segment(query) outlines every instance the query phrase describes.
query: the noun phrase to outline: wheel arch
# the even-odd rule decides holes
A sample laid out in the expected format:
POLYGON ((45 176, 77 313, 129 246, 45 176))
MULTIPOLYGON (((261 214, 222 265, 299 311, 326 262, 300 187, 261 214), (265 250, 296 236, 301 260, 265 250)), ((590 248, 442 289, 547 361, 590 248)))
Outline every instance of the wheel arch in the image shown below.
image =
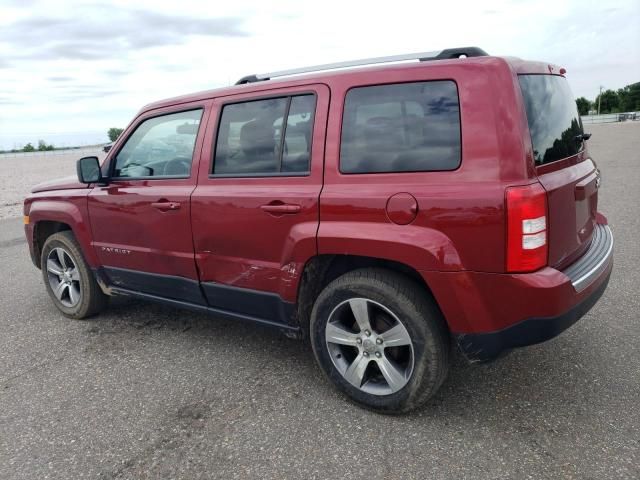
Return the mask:
POLYGON ((47 238, 56 233, 63 231, 71 231, 80 246, 81 251, 87 263, 93 268, 98 267, 98 261, 91 243, 91 233, 87 218, 86 205, 79 205, 71 201, 63 201, 47 200, 33 202, 29 211, 30 222, 33 229, 31 241, 33 245, 33 256, 34 262, 39 261, 43 246, 47 238))
POLYGON ((399 273, 407 277, 424 289, 424 293, 432 299, 437 308, 439 307, 431 289, 422 276, 416 269, 407 264, 388 259, 358 255, 338 254, 320 254, 309 259, 306 263, 303 270, 298 288, 296 311, 297 321, 304 336, 308 337, 311 312, 316 299, 322 290, 331 282, 342 275, 351 271, 364 268, 379 268, 399 273))
MULTIPOLYGON (((49 220, 42 220, 34 223, 33 241, 34 259, 40 259, 44 245, 47 239, 52 235, 59 232, 72 230, 70 225, 64 222, 49 220)), ((40 264, 35 265, 40 268, 40 264)))

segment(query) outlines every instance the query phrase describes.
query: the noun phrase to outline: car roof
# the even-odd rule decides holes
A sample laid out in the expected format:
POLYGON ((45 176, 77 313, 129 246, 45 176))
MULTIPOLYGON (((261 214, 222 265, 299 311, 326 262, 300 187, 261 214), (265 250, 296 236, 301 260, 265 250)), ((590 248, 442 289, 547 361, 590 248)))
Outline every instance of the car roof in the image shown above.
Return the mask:
POLYGON ((498 64, 507 65, 517 74, 529 73, 536 74, 560 74, 560 67, 543 62, 529 61, 514 57, 480 56, 479 57, 463 58, 407 63, 403 63, 369 66, 362 66, 335 71, 322 71, 260 81, 201 91, 156 101, 142 107, 141 112, 187 103, 245 93, 259 92, 276 88, 294 87, 311 83, 330 84, 337 78, 348 79, 349 76, 355 76, 365 72, 370 76, 382 71, 399 73, 411 69, 426 69, 436 66, 455 66, 463 69, 468 68, 477 68, 477 66, 494 67, 498 64))

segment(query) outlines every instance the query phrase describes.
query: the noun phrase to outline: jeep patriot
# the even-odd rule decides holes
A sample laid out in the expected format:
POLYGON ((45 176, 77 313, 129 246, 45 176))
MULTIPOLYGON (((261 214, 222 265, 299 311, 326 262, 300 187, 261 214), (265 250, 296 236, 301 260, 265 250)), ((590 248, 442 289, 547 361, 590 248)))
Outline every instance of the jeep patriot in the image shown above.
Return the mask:
POLYGON ((255 322, 309 340, 320 368, 338 389, 362 406, 382 412, 404 412, 422 404, 437 391, 447 374, 452 348, 457 347, 471 363, 492 360, 514 348, 544 342, 571 326, 594 305, 606 288, 613 265, 613 238, 605 217, 596 209, 601 176, 587 149, 585 133, 563 68, 545 63, 490 56, 476 47, 370 59, 244 77, 235 86, 154 102, 141 110, 110 150, 101 165, 96 157, 84 157, 77 162, 77 177, 37 185, 24 203, 25 232, 34 264, 42 270, 45 288, 58 309, 69 318, 82 319, 100 312, 109 296, 123 295, 210 313, 216 317, 255 322))

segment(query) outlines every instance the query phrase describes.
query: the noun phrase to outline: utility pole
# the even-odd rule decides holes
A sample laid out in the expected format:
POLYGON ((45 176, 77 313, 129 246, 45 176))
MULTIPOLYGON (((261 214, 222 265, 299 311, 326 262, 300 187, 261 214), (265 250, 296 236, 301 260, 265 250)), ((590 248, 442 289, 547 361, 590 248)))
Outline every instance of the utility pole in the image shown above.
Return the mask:
POLYGON ((603 86, 600 86, 600 92, 598 98, 598 107, 597 114, 600 115, 600 112, 601 98, 603 86))

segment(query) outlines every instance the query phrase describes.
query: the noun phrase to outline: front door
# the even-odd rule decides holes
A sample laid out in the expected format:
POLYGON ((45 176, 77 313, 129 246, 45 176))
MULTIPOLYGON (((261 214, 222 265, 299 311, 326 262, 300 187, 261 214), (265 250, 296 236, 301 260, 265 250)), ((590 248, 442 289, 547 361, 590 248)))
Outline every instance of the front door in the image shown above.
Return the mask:
POLYGON ((190 198, 195 187, 204 128, 200 128, 206 118, 207 104, 199 103, 144 115, 127 129, 127 138, 110 157, 108 168, 110 179, 107 186, 96 186, 90 194, 88 204, 95 249, 106 274, 113 286, 142 293, 193 303, 205 304, 198 283, 198 276, 194 260, 190 212, 190 198))
POLYGON ((323 85, 309 85, 292 88, 271 90, 231 96, 214 100, 208 137, 216 140, 205 143, 197 188, 192 196, 192 213, 196 259, 204 292, 211 307, 260 320, 280 323, 288 321, 295 298, 298 282, 306 260, 316 254, 316 234, 319 220, 318 201, 322 185, 325 129, 330 91, 323 85))

